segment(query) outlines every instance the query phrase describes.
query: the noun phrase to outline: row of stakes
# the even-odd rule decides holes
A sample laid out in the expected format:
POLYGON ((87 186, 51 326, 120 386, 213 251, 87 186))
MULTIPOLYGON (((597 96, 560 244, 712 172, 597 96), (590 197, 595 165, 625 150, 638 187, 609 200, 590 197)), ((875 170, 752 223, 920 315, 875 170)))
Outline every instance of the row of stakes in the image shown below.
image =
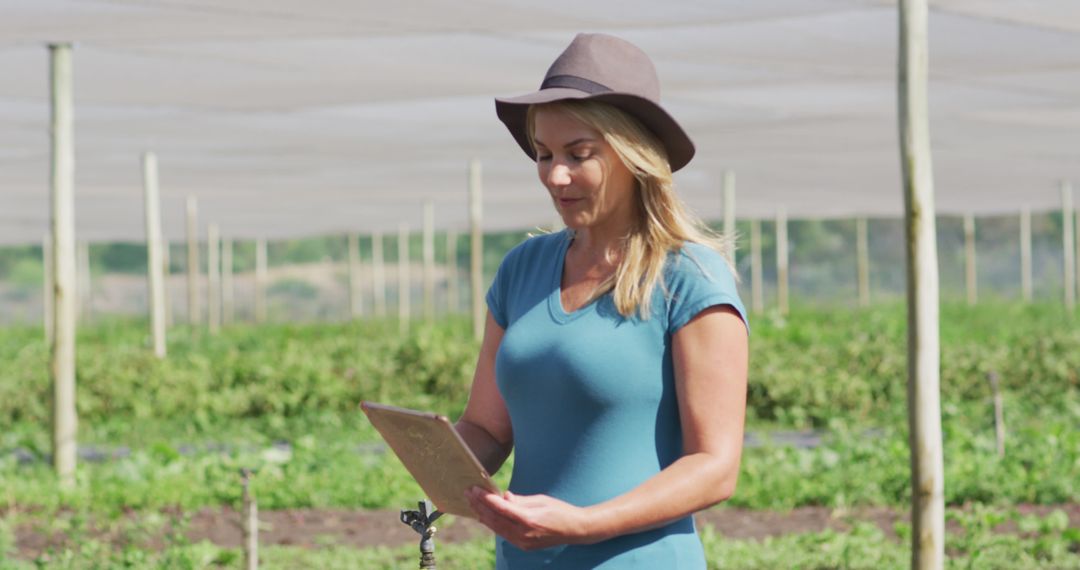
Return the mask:
MULTIPOLYGON (((443 513, 435 509, 429 500, 418 501, 418 510, 401 509, 399 517, 401 522, 411 528, 420 535, 420 554, 419 569, 424 570, 436 570, 434 536, 437 530, 434 523, 443 513)), ((245 468, 241 470, 242 494, 244 569, 249 570, 257 570, 259 565, 258 552, 258 506, 250 490, 252 470, 245 468)))

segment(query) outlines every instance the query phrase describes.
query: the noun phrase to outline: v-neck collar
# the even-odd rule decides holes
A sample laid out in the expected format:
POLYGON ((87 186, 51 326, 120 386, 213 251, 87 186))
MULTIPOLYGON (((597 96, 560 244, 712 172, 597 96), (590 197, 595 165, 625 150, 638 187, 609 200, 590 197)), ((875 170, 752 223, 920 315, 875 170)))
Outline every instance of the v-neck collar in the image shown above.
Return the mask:
POLYGON ((565 263, 569 247, 573 239, 570 231, 563 229, 562 237, 553 271, 551 283, 551 293, 548 298, 549 311, 553 319, 559 323, 567 323, 577 319, 594 310, 595 305, 603 296, 594 299, 572 312, 567 312, 562 304, 561 295, 562 291, 561 282, 565 267, 565 263))

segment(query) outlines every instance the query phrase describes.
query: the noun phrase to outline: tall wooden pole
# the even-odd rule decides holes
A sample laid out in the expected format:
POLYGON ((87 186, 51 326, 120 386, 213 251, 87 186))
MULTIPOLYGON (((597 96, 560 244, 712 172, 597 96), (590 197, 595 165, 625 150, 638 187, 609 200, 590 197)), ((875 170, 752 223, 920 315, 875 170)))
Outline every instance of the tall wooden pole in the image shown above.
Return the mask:
POLYGON ((220 232, 217 224, 212 223, 208 225, 207 242, 207 293, 209 330, 212 335, 220 332, 221 322, 221 298, 220 261, 220 232))
POLYGON ((940 569, 945 565, 944 480, 939 377, 940 373, 938 264, 936 249, 936 227, 927 99, 928 54, 927 41, 927 0, 901 0, 899 7, 899 51, 898 72, 900 149, 906 224, 908 335, 908 395, 912 498, 912 568, 917 570, 940 569))
POLYGON ((402 222, 399 226, 398 239, 398 257, 397 261, 398 275, 398 309, 399 331, 405 334, 408 330, 411 313, 411 278, 409 270, 409 227, 402 222))
POLYGON ((75 355, 76 351, 76 264, 74 214, 74 155, 73 130, 72 62, 70 44, 50 44, 51 88, 51 224, 53 251, 54 308, 53 339, 50 352, 50 374, 53 386, 52 427, 53 464, 61 488, 71 488, 75 484, 77 431, 75 355))
POLYGON ((233 263, 233 243, 232 238, 223 238, 222 243, 221 261, 222 269, 222 321, 224 325, 231 325, 235 319, 235 293, 233 263))
POLYGON ((454 230, 448 230, 446 234, 446 268, 447 290, 447 312, 451 314, 456 314, 460 311, 459 294, 457 248, 457 232, 454 230))
POLYGON ((868 239, 868 223, 866 217, 860 217, 856 219, 856 245, 858 292, 859 307, 868 307, 870 303, 870 285, 869 281, 870 271, 868 239))
POLYGON ((423 263, 424 317, 426 322, 433 323, 435 314, 435 273, 434 218, 434 207, 432 201, 426 201, 423 208, 423 263))
POLYGON ((1062 180, 1061 185, 1062 202, 1064 270, 1063 269, 1064 301, 1067 310, 1072 311, 1075 305, 1075 277, 1074 273, 1075 259, 1073 219, 1074 221, 1072 189, 1070 183, 1062 180))
POLYGON ((267 275, 267 268, 268 264, 267 255, 267 244, 265 238, 257 238, 255 245, 255 292, 254 315, 256 323, 262 323, 266 321, 267 317, 267 301, 266 297, 267 275))
POLYGON ((470 228, 471 239, 470 248, 471 263, 470 270, 471 306, 474 338, 478 340, 482 339, 486 313, 483 294, 483 246, 482 223, 482 179, 481 164, 479 160, 474 159, 470 162, 468 173, 470 228))
POLYGON ((198 325, 201 321, 201 312, 199 290, 199 280, 201 272, 199 264, 197 208, 197 198, 193 195, 188 195, 186 205, 187 263, 188 323, 193 326, 198 325))
POLYGON ((147 260, 148 290, 151 336, 154 354, 160 359, 166 358, 166 340, 164 267, 159 193, 157 159, 154 153, 148 152, 143 154, 143 167, 147 260))
POLYGON ((1028 303, 1032 302, 1033 298, 1032 259, 1031 226, 1031 212, 1029 206, 1023 206, 1020 217, 1020 250, 1021 272, 1021 285, 1023 300, 1028 303))
POLYGON ((726 240, 727 248, 726 254, 730 263, 734 266, 736 262, 736 210, 735 201, 736 197, 735 176, 734 172, 726 169, 723 174, 723 204, 724 236, 726 240))
POLYGON ((966 299, 969 306, 974 306, 977 302, 978 291, 977 288, 977 272, 976 267, 975 220, 973 214, 967 213, 964 217, 965 264, 966 299))
POLYGON ((763 276, 761 244, 761 222, 758 218, 751 220, 751 282, 752 290, 751 294, 752 304, 752 310, 756 313, 761 313, 764 309, 763 276))
POLYGON ((374 305, 374 312, 377 317, 386 317, 386 287, 384 257, 383 237, 381 233, 374 233, 372 237, 372 270, 374 305))
POLYGON ((349 289, 349 297, 350 317, 355 320, 362 315, 363 305, 362 301, 361 274, 360 266, 359 237, 356 233, 350 233, 347 237, 349 289))
POLYGON ((54 269, 52 240, 51 235, 47 234, 43 239, 42 245, 43 257, 43 295, 42 299, 44 328, 46 344, 51 348, 54 338, 53 334, 54 318, 54 284, 53 267, 54 269))
POLYGON ((777 273, 778 308, 782 315, 788 314, 789 310, 789 266, 787 217, 785 209, 781 208, 777 211, 776 220, 776 251, 777 273))

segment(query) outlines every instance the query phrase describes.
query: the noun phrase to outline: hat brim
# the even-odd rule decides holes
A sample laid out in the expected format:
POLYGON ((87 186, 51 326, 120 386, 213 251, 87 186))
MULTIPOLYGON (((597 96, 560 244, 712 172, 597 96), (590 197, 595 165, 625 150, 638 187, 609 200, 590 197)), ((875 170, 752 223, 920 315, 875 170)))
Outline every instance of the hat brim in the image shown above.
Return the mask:
POLYGON ((606 102, 629 113, 656 135, 665 146, 672 171, 676 171, 688 164, 695 154, 695 148, 690 138, 676 121, 661 107, 649 99, 627 93, 609 92, 593 94, 570 88, 547 88, 523 96, 495 99, 497 116, 506 126, 526 155, 535 160, 536 156, 530 142, 527 130, 526 119, 529 106, 563 100, 596 100, 606 102))

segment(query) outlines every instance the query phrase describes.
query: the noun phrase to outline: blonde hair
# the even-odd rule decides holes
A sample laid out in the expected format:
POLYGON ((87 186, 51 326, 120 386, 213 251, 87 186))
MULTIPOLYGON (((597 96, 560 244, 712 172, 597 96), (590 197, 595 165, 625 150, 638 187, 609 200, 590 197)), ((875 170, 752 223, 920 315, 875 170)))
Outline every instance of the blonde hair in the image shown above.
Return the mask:
MULTIPOLYGON (((557 110, 598 131, 633 175, 637 182, 634 194, 638 217, 623 241, 622 256, 614 274, 598 285, 590 297, 590 301, 612 291, 615 307, 624 318, 636 314, 643 319, 648 319, 652 297, 657 285, 667 294, 663 273, 669 252, 678 251, 688 242, 702 244, 724 254, 733 237, 722 235, 712 230, 687 209, 675 192, 670 164, 664 146, 656 136, 631 115, 609 104, 597 101, 566 100, 542 104, 543 108, 557 110)), ((535 111, 542 105, 534 105, 529 108, 527 116, 527 132, 534 147, 535 111)))

